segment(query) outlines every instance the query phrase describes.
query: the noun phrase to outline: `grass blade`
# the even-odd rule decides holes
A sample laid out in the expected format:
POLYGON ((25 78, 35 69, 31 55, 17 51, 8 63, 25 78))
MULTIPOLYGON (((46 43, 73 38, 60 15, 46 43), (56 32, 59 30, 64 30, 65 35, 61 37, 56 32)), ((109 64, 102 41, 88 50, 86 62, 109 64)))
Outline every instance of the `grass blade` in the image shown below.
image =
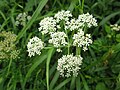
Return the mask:
POLYGON ((77 1, 78 0, 73 0, 70 5, 68 9, 68 10, 72 12, 74 9, 76 5, 77 1))
POLYGON ((50 71, 50 76, 53 74, 56 69, 57 65, 57 61, 51 68, 50 71))
POLYGON ((76 90, 81 90, 80 78, 81 77, 77 77, 76 80, 76 90))
POLYGON ((89 88, 85 79, 81 73, 80 75, 82 80, 85 90, 89 90, 89 88))
POLYGON ((55 85, 55 84, 59 77, 59 72, 56 72, 50 84, 50 90, 53 90, 53 88, 55 85))
POLYGON ((120 14, 120 11, 116 12, 115 12, 111 14, 106 17, 100 22, 99 26, 104 25, 108 20, 117 15, 120 14))
POLYGON ((47 86, 47 90, 49 90, 49 66, 50 62, 54 49, 55 48, 51 48, 48 52, 48 57, 46 63, 46 80, 47 86))
POLYGON ((69 82, 71 81, 71 78, 69 78, 67 79, 62 82, 57 86, 52 90, 58 90, 64 86, 69 82))
POLYGON ((6 18, 3 12, 0 10, 0 15, 2 16, 5 21, 6 19, 6 18))
POLYGON ((75 83, 76 77, 72 77, 71 84, 70 85, 70 89, 73 90, 74 90, 75 86, 75 83))

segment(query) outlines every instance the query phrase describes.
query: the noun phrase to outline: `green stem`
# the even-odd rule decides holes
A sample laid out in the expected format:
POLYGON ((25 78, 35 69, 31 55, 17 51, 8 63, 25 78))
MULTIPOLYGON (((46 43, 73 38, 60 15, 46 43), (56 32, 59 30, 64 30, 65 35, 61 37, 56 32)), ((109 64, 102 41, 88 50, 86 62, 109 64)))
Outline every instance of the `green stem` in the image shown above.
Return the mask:
POLYGON ((81 48, 76 46, 76 55, 80 55, 81 51, 81 48))
POLYGON ((70 44, 68 42, 68 54, 70 54, 70 44))
POLYGON ((6 78, 8 76, 10 69, 10 67, 12 63, 12 59, 11 58, 8 66, 8 71, 6 75, 6 78))
POLYGON ((66 36, 67 34, 67 38, 68 46, 67 44, 68 54, 70 54, 70 44, 68 36, 68 34, 67 30, 65 30, 66 36))
POLYGON ((81 1, 83 2, 79 1, 80 7, 80 13, 82 14, 83 13, 84 5, 84 0, 81 1))
POLYGON ((82 0, 82 5, 81 6, 82 12, 83 14, 84 4, 84 0, 82 0))
POLYGON ((42 34, 42 41, 44 41, 44 34, 42 34))

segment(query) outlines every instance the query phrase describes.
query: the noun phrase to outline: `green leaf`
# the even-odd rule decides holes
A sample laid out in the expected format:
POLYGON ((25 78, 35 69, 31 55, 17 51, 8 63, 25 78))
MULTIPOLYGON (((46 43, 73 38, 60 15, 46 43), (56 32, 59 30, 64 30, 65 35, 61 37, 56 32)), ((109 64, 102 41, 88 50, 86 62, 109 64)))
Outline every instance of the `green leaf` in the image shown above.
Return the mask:
POLYGON ((107 34, 110 34, 111 33, 111 29, 110 26, 106 25, 105 26, 105 32, 106 30, 107 34))
POLYGON ((5 0, 0 0, 0 9, 8 6, 8 2, 5 0))
POLYGON ((73 90, 74 90, 75 86, 75 83, 76 77, 72 77, 71 84, 70 85, 70 89, 73 90))
POLYGON ((77 77, 76 80, 76 90, 81 90, 81 88, 80 77, 77 77))
POLYGON ((89 90, 89 88, 85 79, 82 74, 81 72, 80 74, 84 87, 85 90, 89 90))
POLYGON ((120 73, 119 73, 116 85, 116 89, 114 90, 120 90, 120 73))
POLYGON ((6 19, 6 18, 3 12, 0 10, 0 15, 2 16, 5 21, 6 19))
POLYGON ((120 42, 120 34, 117 34, 116 37, 116 41, 119 42, 120 42))
POLYGON ((62 82, 57 86, 52 90, 58 90, 62 88, 64 86, 71 81, 71 78, 69 78, 67 79, 62 82))
POLYGON ((119 52, 120 50, 120 43, 117 44, 112 47, 114 51, 115 52, 119 52))
POLYGON ((50 76, 53 74, 56 69, 57 65, 57 62, 55 62, 55 63, 50 69, 50 76))
POLYGON ((113 17, 119 14, 120 14, 120 11, 116 11, 118 12, 115 12, 111 14, 106 17, 100 22, 99 26, 103 25, 109 20, 113 17))
POLYGON ((120 90, 120 81, 116 83, 118 84, 117 85, 115 90, 120 90))
POLYGON ((72 12, 76 5, 77 1, 78 0, 72 0, 72 1, 68 9, 68 10, 72 12))
POLYGON ((55 85, 59 77, 59 72, 57 70, 50 84, 50 90, 53 90, 53 88, 55 85))
POLYGON ((96 90, 108 90, 103 82, 99 82, 96 86, 96 90))
POLYGON ((35 0, 29 0, 26 4, 25 10, 26 12, 34 10, 33 9, 33 7, 35 3, 35 0))

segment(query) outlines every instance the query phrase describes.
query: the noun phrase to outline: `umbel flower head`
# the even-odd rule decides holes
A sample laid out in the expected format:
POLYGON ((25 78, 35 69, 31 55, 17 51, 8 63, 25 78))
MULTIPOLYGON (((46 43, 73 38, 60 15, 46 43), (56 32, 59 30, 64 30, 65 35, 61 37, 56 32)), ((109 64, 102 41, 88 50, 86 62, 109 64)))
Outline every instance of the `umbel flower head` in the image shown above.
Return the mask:
POLYGON ((17 17, 16 16, 16 20, 15 24, 16 26, 20 25, 25 26, 28 20, 29 21, 31 19, 31 15, 30 17, 26 12, 22 13, 19 13, 17 17))
POLYGON ((65 30, 69 29, 70 31, 77 30, 80 28, 82 28, 84 25, 84 23, 79 21, 80 20, 74 18, 72 19, 71 20, 66 22, 65 29, 65 30))
POLYGON ((16 59, 18 56, 20 52, 20 51, 16 49, 16 47, 15 43, 17 36, 16 35, 9 31, 10 32, 2 31, 0 34, 0 60, 4 61, 5 59, 9 60, 12 59, 16 59))
POLYGON ((69 18, 73 16, 72 15, 70 11, 61 10, 60 12, 59 10, 59 12, 55 14, 54 18, 55 18, 57 23, 58 23, 62 20, 67 21, 65 22, 69 21, 69 18))
POLYGON ((56 46, 57 48, 61 46, 61 45, 65 46, 67 44, 66 39, 67 35, 63 32, 54 32, 56 33, 51 33, 50 37, 51 35, 51 39, 49 39, 49 43, 53 44, 55 48, 56 46))
POLYGON ((80 30, 76 33, 78 34, 74 34, 73 38, 74 42, 73 40, 73 45, 79 47, 83 47, 84 52, 85 51, 89 49, 87 48, 88 46, 93 43, 92 42, 91 35, 90 34, 86 34, 85 36, 84 31, 80 30))
POLYGON ((97 26, 97 21, 94 17, 93 19, 93 16, 88 13, 84 14, 79 15, 78 19, 80 21, 78 22, 82 22, 87 25, 87 27, 91 28, 89 27, 93 26, 97 26))
POLYGON ((56 20, 52 17, 47 17, 42 20, 41 21, 39 24, 41 26, 37 29, 39 29, 39 32, 40 30, 42 34, 46 34, 49 33, 57 31, 56 30, 56 20))
POLYGON ((28 50, 27 50, 29 54, 27 55, 29 56, 32 57, 30 56, 35 56, 35 54, 36 54, 40 55, 41 53, 41 51, 44 47, 44 42, 42 42, 42 40, 35 36, 34 38, 33 36, 32 40, 31 38, 27 45, 28 50))
POLYGON ((73 54, 69 54, 71 55, 63 55, 59 60, 58 58, 58 63, 57 70, 61 73, 59 74, 63 77, 68 77, 72 76, 77 77, 78 73, 81 68, 80 66, 82 65, 82 59, 84 59, 80 56, 73 56, 73 54))
POLYGON ((84 14, 82 14, 78 16, 78 19, 74 19, 74 18, 69 21, 66 22, 65 30, 66 28, 66 30, 69 29, 70 31, 77 30, 78 30, 84 27, 85 26, 89 28, 93 26, 97 26, 97 21, 93 16, 88 13, 84 14))

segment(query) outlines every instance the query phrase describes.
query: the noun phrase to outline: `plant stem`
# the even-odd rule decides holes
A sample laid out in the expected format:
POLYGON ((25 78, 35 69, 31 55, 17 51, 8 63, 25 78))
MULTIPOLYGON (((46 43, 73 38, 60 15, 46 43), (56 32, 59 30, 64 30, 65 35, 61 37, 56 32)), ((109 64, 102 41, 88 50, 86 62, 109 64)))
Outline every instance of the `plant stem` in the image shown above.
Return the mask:
POLYGON ((68 54, 70 54, 70 44, 68 42, 68 54))
POLYGON ((68 54, 70 54, 70 44, 68 36, 68 34, 67 30, 65 30, 66 36, 67 34, 67 38, 68 46, 67 44, 68 54))
POLYGON ((81 51, 81 48, 76 46, 76 55, 80 55, 81 51))
POLYGON ((83 14, 84 4, 84 0, 82 0, 82 5, 81 6, 82 12, 83 14))
POLYGON ((10 68, 12 63, 12 59, 10 57, 10 61, 8 67, 8 71, 6 75, 6 78, 9 74, 10 68))
POLYGON ((44 41, 44 34, 42 34, 42 41, 44 41))
POLYGON ((79 0, 80 8, 80 13, 82 14, 83 13, 84 5, 84 0, 79 0))

